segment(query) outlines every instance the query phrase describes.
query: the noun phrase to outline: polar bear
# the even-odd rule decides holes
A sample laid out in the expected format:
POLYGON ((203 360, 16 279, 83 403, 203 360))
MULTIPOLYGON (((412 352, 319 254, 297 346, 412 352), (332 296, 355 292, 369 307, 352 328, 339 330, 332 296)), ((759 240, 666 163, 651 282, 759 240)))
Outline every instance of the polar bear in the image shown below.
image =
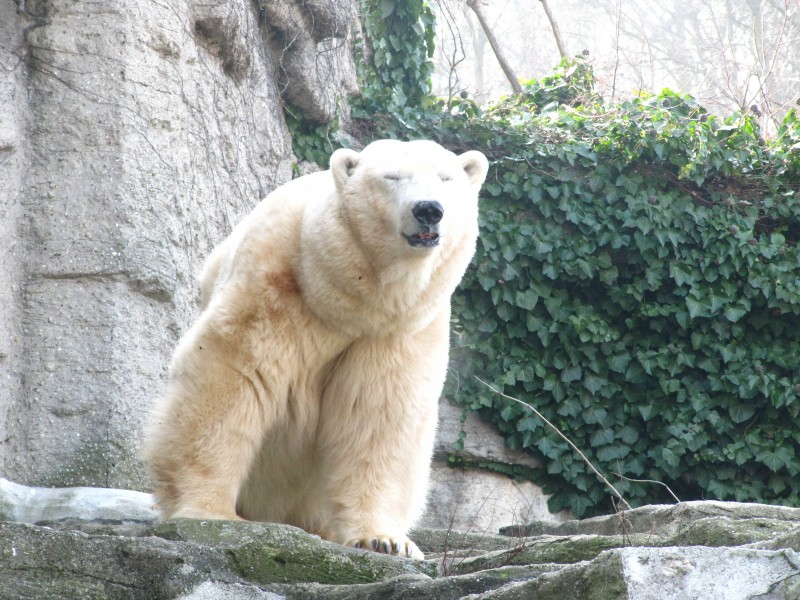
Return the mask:
POLYGON ((483 154, 473 150, 457 156, 433 142, 380 140, 360 151, 341 149, 332 154, 329 171, 303 176, 277 189, 255 208, 211 254, 203 271, 201 314, 179 343, 171 364, 166 394, 154 411, 146 441, 146 456, 155 484, 155 493, 163 518, 244 519, 288 523, 338 543, 405 557, 424 558, 406 534, 424 509, 440 394, 448 362, 450 299, 474 253, 478 230, 478 193, 489 167, 483 154))

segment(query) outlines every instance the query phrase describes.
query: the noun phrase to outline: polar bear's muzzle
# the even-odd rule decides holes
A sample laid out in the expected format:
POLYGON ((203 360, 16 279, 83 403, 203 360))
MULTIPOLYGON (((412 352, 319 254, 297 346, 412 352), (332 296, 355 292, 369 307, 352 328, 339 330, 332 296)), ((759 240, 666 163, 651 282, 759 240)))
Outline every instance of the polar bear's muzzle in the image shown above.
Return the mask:
POLYGON ((437 201, 426 201, 415 202, 411 210, 413 216, 419 229, 416 233, 409 235, 403 234, 411 246, 420 247, 430 247, 438 245, 440 240, 439 229, 439 224, 442 219, 444 214, 444 210, 441 204, 437 201))

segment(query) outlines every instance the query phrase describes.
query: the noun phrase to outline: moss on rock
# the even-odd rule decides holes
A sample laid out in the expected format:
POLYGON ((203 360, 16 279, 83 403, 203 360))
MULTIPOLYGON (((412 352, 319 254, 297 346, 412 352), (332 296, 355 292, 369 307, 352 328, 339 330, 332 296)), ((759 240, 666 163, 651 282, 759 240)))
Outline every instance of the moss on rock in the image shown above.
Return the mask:
POLYGON ((674 545, 683 546, 699 545, 710 546, 738 546, 773 539, 780 535, 800 531, 800 523, 761 518, 743 519, 733 519, 725 517, 712 517, 691 522, 669 541, 674 545))
POLYGON ((223 553, 230 568, 245 579, 259 583, 314 582, 328 584, 354 584, 380 581, 403 574, 437 575, 437 566, 433 563, 392 557, 368 551, 349 548, 323 540, 298 528, 286 525, 235 521, 209 521, 178 519, 155 525, 152 533, 163 538, 212 545, 223 553))
POLYGON ((511 565, 554 564, 568 564, 595 559, 604 550, 625 546, 631 542, 619 536, 576 535, 578 536, 542 536, 535 538, 523 538, 515 548, 502 551, 489 552, 473 558, 466 559, 456 565, 454 571, 460 574, 468 573, 511 565))

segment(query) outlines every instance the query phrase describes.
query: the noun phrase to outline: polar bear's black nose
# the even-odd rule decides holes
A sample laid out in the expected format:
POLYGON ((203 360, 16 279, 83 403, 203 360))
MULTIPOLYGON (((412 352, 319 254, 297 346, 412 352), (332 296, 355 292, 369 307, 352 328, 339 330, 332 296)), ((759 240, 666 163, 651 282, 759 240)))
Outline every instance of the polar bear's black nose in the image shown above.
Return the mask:
POLYGON ((415 204, 412 209, 412 213, 416 220, 425 225, 434 225, 440 222, 443 216, 443 206, 437 201, 420 201, 415 204))

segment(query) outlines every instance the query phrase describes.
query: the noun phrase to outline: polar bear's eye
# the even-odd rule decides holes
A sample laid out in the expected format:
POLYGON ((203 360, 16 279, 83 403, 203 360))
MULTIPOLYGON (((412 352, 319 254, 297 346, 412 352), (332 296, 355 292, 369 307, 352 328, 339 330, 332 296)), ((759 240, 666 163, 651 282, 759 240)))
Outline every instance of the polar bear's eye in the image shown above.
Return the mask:
POLYGON ((440 173, 439 176, 440 180, 443 182, 451 181, 452 180, 452 176, 446 173, 440 173))
POLYGON ((397 172, 392 172, 384 174, 384 179, 392 181, 398 181, 403 178, 402 177, 401 173, 397 172))

